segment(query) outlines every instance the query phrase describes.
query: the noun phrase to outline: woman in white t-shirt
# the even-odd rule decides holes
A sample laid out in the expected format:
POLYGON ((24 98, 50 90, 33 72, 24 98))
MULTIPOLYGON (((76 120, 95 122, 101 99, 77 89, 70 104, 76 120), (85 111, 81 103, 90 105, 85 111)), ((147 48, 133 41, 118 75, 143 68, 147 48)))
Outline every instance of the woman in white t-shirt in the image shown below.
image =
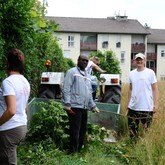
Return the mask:
POLYGON ((27 121, 26 108, 27 106, 30 93, 30 85, 26 78, 23 76, 24 66, 24 58, 23 54, 20 50, 16 49, 13 50, 8 52, 7 55, 7 70, 8 76, 7 78, 3 80, 1 89, 0 94, 0 102, 1 106, 0 111, 0 164, 3 165, 11 164, 16 165, 17 163, 17 149, 16 151, 17 146, 21 140, 25 137, 27 130, 27 121))
POLYGON ((150 125, 152 121, 153 113, 155 113, 157 109, 158 105, 158 93, 157 80, 154 71, 150 69, 145 67, 145 57, 142 53, 138 53, 135 57, 135 61, 137 68, 131 71, 129 75, 130 89, 129 95, 130 99, 128 106, 128 124, 130 132, 130 138, 134 138, 138 137, 139 125, 141 121, 141 123, 145 129, 149 128, 150 125))

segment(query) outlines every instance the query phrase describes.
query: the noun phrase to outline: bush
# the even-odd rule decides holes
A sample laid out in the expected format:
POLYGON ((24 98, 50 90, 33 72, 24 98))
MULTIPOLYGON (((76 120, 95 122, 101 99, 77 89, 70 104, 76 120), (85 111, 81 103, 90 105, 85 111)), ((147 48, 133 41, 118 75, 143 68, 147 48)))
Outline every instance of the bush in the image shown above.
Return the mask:
MULTIPOLYGON (((53 100, 47 100, 49 101, 36 103, 38 108, 38 113, 34 114, 30 122, 29 129, 27 136, 27 140, 33 142, 37 142, 45 140, 49 138, 51 138, 54 143, 58 148, 63 150, 64 149, 68 148, 69 134, 69 126, 67 113, 63 110, 63 108, 62 104, 53 100)), ((87 143, 95 143, 102 141, 108 134, 108 130, 107 130, 103 127, 90 123, 88 123, 87 138, 87 143)))
POLYGON ((62 105, 59 103, 52 100, 49 100, 51 101, 37 103, 39 107, 39 112, 33 115, 33 116, 30 122, 30 125, 28 133, 27 140, 33 141, 40 141, 45 140, 50 137, 57 147, 62 148, 60 149, 66 148, 68 140, 68 118, 66 113, 63 109, 62 105))

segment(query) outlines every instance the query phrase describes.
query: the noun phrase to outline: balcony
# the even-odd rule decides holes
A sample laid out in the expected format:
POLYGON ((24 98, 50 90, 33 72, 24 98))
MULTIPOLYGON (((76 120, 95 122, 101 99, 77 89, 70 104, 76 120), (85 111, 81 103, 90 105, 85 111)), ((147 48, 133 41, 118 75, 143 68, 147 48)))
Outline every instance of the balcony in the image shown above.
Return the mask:
POLYGON ((131 51, 133 53, 145 52, 145 44, 143 43, 134 43, 136 44, 132 44, 131 51))
POLYGON ((93 42, 80 42, 80 49, 83 50, 88 50, 92 51, 97 50, 97 43, 93 42))
POLYGON ((147 60, 157 60, 157 53, 147 53, 147 60))

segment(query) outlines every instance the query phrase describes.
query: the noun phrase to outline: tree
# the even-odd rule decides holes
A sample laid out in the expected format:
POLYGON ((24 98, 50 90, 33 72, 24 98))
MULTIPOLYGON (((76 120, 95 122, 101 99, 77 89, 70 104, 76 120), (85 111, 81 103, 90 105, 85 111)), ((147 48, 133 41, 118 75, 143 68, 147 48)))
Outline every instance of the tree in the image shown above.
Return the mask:
POLYGON ((46 69, 44 65, 45 61, 48 59, 52 61, 52 71, 66 71, 69 67, 67 60, 63 56, 62 51, 56 39, 53 35, 54 31, 57 29, 57 25, 53 22, 49 22, 45 17, 45 4, 42 5, 39 1, 33 0, 1 0, 0 7, 0 22, 1 20, 0 29, 0 49, 1 47, 0 57, 1 61, 0 66, 0 74, 3 79, 5 76, 5 55, 8 50, 14 48, 18 48, 24 53, 25 57, 25 76, 30 82, 32 91, 31 94, 32 97, 37 95, 38 90, 38 86, 40 82, 40 77, 42 72, 46 69))
POLYGON ((121 69, 119 65, 120 65, 120 63, 115 54, 113 51, 106 51, 104 52, 98 51, 94 52, 93 51, 90 55, 90 57, 95 56, 99 57, 100 61, 100 66, 102 69, 107 71, 107 74, 121 74, 121 69))

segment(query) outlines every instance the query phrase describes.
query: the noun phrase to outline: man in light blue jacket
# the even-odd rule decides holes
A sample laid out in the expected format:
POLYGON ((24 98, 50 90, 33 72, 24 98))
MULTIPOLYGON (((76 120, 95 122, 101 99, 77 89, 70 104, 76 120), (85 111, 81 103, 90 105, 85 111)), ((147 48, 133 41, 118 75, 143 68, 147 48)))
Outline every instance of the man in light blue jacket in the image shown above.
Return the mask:
POLYGON ((95 102, 93 101, 92 94, 91 81, 90 76, 85 70, 86 67, 88 63, 88 57, 84 56, 85 55, 80 55, 78 59, 78 61, 77 66, 68 70, 65 77, 64 81, 63 92, 63 98, 64 108, 67 112, 69 118, 70 132, 70 148, 69 153, 73 153, 78 152, 80 151, 84 143, 84 140, 87 128, 87 110, 90 109, 94 111, 95 112, 99 112, 99 110, 96 106, 95 102))

